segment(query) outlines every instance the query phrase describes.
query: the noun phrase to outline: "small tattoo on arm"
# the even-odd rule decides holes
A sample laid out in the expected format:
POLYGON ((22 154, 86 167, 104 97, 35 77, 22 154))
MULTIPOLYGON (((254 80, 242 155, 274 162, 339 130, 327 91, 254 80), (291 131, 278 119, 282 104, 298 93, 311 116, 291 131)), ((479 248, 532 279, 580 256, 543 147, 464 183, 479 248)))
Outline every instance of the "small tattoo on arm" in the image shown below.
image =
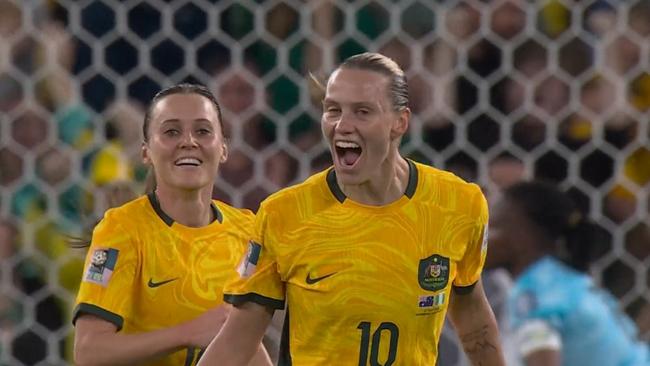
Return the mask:
POLYGON ((468 333, 461 336, 461 342, 466 353, 474 365, 483 366, 483 361, 489 353, 497 351, 497 347, 489 341, 489 326, 485 325, 477 330, 468 333))

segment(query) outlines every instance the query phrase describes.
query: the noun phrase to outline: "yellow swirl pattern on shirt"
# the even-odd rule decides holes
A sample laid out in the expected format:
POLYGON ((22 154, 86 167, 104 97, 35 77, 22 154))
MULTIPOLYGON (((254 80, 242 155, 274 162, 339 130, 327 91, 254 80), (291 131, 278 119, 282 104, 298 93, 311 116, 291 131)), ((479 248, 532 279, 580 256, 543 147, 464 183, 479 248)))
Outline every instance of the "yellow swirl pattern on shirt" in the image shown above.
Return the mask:
MULTIPOLYGON (((169 227, 157 215, 146 197, 141 197, 119 208, 109 210, 94 232, 86 264, 88 266, 92 253, 98 248, 111 248, 119 250, 116 266, 113 274, 106 287, 83 281, 76 302, 94 305, 108 312, 121 316, 124 320, 123 333, 139 333, 169 327, 193 319, 205 311, 221 304, 224 284, 237 276, 236 267, 245 250, 247 242, 252 234, 253 215, 250 211, 236 209, 217 201, 215 203, 223 216, 222 224, 216 221, 206 227, 193 228, 174 223, 169 227), (156 286, 159 282, 172 281, 156 286)), ((183 350, 155 362, 150 365, 184 365, 187 357, 187 351, 183 350)))
POLYGON ((367 364, 378 363, 382 365, 392 360, 394 365, 434 364, 437 357, 437 342, 443 323, 452 284, 465 287, 479 280, 485 253, 481 248, 483 229, 487 222, 487 209, 484 197, 476 185, 466 183, 448 173, 417 164, 419 184, 412 198, 404 196, 394 203, 381 207, 369 207, 347 200, 341 203, 334 198, 326 182, 326 172, 315 175, 302 184, 277 193, 262 204, 256 221, 257 231, 256 238, 263 247, 256 272, 249 279, 239 279, 227 287, 224 292, 237 295, 252 292, 279 300, 283 300, 283 289, 290 316, 290 351, 293 365, 359 365, 359 359, 365 357, 367 364), (421 287, 418 279, 420 262, 435 255, 449 259, 449 265, 442 271, 448 278, 447 285, 439 290, 430 291, 421 287), (420 306, 421 297, 433 296, 442 304, 434 306, 420 306))

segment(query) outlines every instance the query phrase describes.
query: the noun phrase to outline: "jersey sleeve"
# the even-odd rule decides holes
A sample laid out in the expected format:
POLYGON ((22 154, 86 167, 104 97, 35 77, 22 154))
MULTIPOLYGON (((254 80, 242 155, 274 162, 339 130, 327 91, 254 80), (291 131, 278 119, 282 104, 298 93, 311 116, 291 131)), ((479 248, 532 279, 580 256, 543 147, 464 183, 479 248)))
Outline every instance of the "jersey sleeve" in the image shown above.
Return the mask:
POLYGON ((524 358, 535 352, 544 350, 561 351, 562 347, 562 340, 559 332, 546 321, 539 319, 532 319, 525 322, 515 331, 514 335, 515 345, 520 355, 524 358))
POLYGON ((540 301, 537 291, 525 288, 514 292, 509 300, 508 313, 508 323, 513 332, 515 344, 521 356, 525 357, 534 352, 541 350, 551 350, 560 351, 562 347, 562 340, 560 334, 563 327, 563 315, 562 306, 558 306, 554 301, 540 301))
POLYGON ((283 309, 285 300, 285 285, 279 273, 277 259, 273 251, 274 239, 269 228, 272 224, 271 217, 262 206, 256 215, 254 234, 248 245, 248 249, 237 270, 238 276, 224 287, 224 301, 236 305, 251 301, 275 309, 283 309))
POLYGON ((86 257, 83 275, 77 297, 72 319, 73 325, 81 314, 91 314, 115 324, 119 331, 122 327, 125 318, 131 312, 132 302, 134 298, 131 294, 134 288, 139 259, 138 252, 132 238, 122 227, 119 222, 108 215, 96 226, 92 236, 92 241, 86 257))
POLYGON ((465 252, 458 264, 456 277, 454 281, 454 285, 458 291, 464 288, 471 288, 480 278, 487 252, 488 230, 488 208, 486 200, 479 188, 475 186, 477 190, 475 194, 471 215, 472 219, 475 223, 470 231, 469 241, 465 252))

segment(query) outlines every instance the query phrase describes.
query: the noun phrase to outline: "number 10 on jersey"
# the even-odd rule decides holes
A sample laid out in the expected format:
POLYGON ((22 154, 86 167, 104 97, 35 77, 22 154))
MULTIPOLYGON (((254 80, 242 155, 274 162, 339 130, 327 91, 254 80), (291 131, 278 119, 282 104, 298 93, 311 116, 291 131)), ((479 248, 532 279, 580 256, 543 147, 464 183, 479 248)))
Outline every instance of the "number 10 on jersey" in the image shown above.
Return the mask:
POLYGON ((359 359, 359 366, 388 366, 393 365, 397 355, 397 349, 399 334, 399 330, 396 324, 389 322, 382 322, 373 331, 372 323, 363 321, 357 327, 361 332, 359 359), (389 345, 387 359, 382 362, 379 359, 379 348, 382 341, 388 341, 389 345), (386 334, 383 338, 382 333, 386 334))

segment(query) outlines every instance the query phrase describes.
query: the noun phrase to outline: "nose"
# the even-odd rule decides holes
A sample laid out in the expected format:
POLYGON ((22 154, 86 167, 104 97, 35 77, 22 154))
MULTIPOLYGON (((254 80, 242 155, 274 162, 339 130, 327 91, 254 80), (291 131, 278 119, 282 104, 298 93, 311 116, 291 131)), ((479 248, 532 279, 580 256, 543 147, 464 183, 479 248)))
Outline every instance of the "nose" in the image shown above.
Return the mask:
POLYGON ((197 139, 191 131, 187 131, 183 132, 182 137, 180 141, 180 147, 197 147, 198 145, 197 139))
POLYGON ((349 133, 353 132, 354 128, 353 119, 348 113, 341 113, 340 117, 336 123, 335 126, 335 131, 342 134, 349 133))

